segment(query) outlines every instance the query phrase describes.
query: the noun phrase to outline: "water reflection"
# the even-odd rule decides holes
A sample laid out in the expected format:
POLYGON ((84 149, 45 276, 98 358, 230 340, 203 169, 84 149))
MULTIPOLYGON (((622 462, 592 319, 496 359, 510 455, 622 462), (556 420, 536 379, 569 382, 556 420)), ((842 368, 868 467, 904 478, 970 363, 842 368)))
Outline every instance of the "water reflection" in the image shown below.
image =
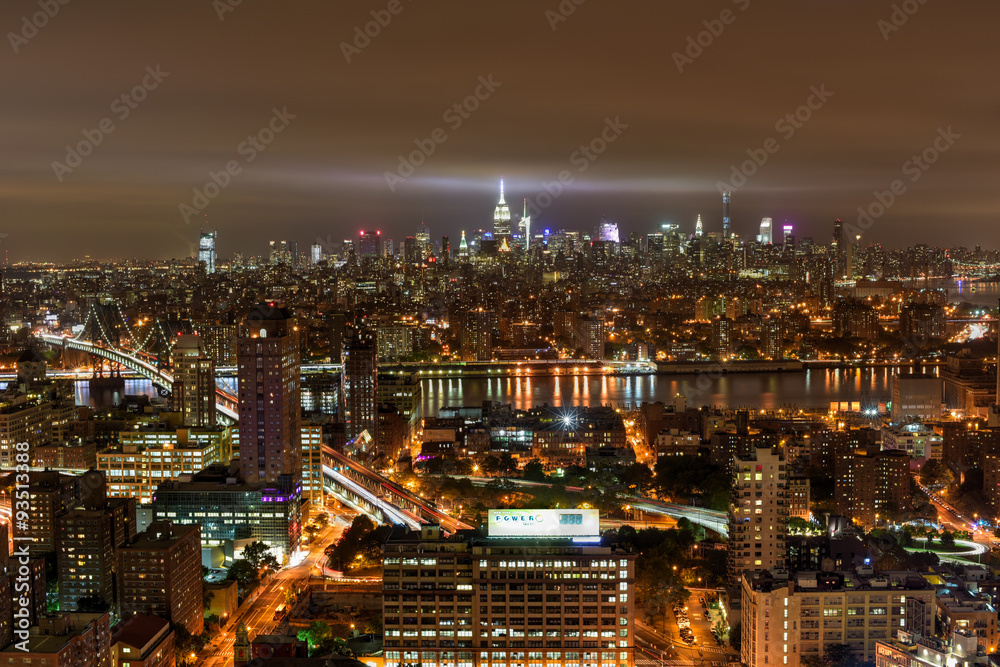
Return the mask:
POLYGON ((442 406, 480 405, 485 401, 500 401, 524 410, 545 403, 552 405, 614 405, 657 401, 670 402, 678 392, 689 396, 689 405, 711 405, 760 409, 769 409, 792 405, 808 408, 828 408, 831 401, 863 401, 885 402, 889 399, 891 370, 886 368, 871 369, 818 369, 795 373, 764 373, 724 375, 716 378, 692 375, 631 376, 536 376, 503 380, 490 378, 454 380, 446 387, 433 380, 424 384, 423 409, 426 416, 434 416, 442 406))

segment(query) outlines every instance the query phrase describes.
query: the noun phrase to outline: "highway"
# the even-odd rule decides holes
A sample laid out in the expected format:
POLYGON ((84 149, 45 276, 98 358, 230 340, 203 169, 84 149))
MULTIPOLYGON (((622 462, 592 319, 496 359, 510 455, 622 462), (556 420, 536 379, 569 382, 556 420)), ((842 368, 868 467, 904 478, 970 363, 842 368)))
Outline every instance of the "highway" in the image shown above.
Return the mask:
MULTIPOLYGON (((433 504, 338 452, 333 452, 333 460, 336 465, 350 468, 355 473, 370 481, 371 485, 383 490, 386 494, 403 499, 407 503, 418 508, 423 516, 432 522, 436 522, 449 532, 454 532, 461 529, 472 529, 472 526, 454 518, 436 508, 433 504)), ((362 485, 348 479, 353 485, 352 490, 359 495, 368 499, 373 505, 380 506, 388 505, 395 508, 397 512, 404 512, 393 503, 389 503, 372 492, 362 485)), ((324 474, 338 474, 337 480, 348 480, 347 476, 341 474, 324 466, 324 474)), ((405 523, 411 525, 403 518, 397 523, 405 523)), ((411 517, 415 516, 406 512, 411 517)))

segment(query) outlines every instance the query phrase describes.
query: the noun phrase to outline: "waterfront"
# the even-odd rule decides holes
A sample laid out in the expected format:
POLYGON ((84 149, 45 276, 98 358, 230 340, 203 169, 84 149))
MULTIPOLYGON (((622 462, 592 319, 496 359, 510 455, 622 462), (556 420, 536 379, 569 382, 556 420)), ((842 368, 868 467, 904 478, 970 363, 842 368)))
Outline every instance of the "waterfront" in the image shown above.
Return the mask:
MULTIPOLYGON (((442 406, 477 406, 486 401, 497 401, 525 409, 538 405, 613 405, 659 401, 670 402, 679 393, 689 396, 689 406, 707 405, 734 408, 773 409, 790 406, 818 409, 827 408, 833 400, 883 404, 889 399, 891 374, 897 369, 891 367, 864 367, 860 368, 814 368, 799 372, 730 374, 717 376, 704 375, 582 376, 543 376, 498 378, 424 379, 422 409, 425 416, 435 416, 442 406)), ((76 382, 76 400, 79 405, 105 404, 109 397, 91 395, 86 381, 76 382)), ((142 380, 127 380, 124 393, 130 395, 159 396, 150 382, 142 380)), ((333 404, 332 397, 323 396, 323 403, 330 409, 333 404)), ((310 401, 302 400, 307 409, 310 401)))

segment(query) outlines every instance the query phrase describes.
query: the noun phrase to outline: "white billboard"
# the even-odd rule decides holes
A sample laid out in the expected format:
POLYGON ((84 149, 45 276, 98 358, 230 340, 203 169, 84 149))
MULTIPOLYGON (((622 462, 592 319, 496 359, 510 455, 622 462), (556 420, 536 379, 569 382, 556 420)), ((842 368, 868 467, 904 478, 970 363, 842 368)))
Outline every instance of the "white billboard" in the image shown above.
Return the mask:
POLYGON ((488 537, 516 538, 525 537, 541 537, 545 538, 564 537, 568 538, 583 537, 599 537, 599 512, 595 509, 574 509, 570 510, 488 510, 488 537))

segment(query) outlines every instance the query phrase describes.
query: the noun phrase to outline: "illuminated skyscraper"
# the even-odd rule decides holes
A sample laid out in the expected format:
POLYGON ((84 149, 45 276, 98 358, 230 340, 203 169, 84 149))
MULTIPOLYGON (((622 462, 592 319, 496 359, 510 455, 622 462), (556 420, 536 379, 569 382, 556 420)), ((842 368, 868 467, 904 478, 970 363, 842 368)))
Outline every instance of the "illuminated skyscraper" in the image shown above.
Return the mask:
POLYGON ((783 226, 783 243, 785 246, 794 245, 794 229, 793 225, 787 224, 783 226))
POLYGON ((200 236, 198 260, 200 264, 204 262, 206 273, 211 274, 216 271, 216 240, 217 232, 202 232, 200 236))
POLYGON ((599 230, 599 240, 607 242, 620 243, 620 238, 619 229, 617 223, 602 220, 599 230))
POLYGON ((469 249, 464 229, 461 233, 461 238, 458 253, 458 258, 469 258, 469 249))
POLYGON ((237 345, 239 433, 241 473, 247 482, 290 482, 289 487, 301 479, 300 417, 300 340, 295 321, 288 311, 271 303, 263 303, 254 307, 241 324, 237 345))
POLYGON ((760 230, 757 239, 761 244, 773 244, 773 226, 771 218, 763 218, 760 224, 760 230))
POLYGON ((322 245, 318 244, 313 244, 311 247, 311 264, 314 266, 318 265, 323 259, 323 249, 322 245))
POLYGON ((724 239, 729 239, 731 232, 731 218, 730 216, 731 192, 725 192, 723 195, 723 235, 724 239))
POLYGON ((527 209, 527 197, 524 200, 524 209, 522 217, 519 223, 519 232, 523 240, 524 248, 530 248, 531 238, 531 218, 528 214, 527 209))
POLYGON ((184 426, 191 427, 213 426, 216 422, 216 401, 215 370, 213 361, 205 350, 201 336, 196 335, 179 335, 172 349, 172 361, 174 376, 171 399, 174 406, 174 410, 181 413, 184 426))
POLYGON ((501 179, 500 200, 494 211, 493 237, 499 245, 503 237, 509 237, 511 234, 511 215, 509 207, 505 201, 504 194, 504 184, 501 179))
POLYGON ((381 235, 381 231, 360 231, 359 238, 356 248, 356 252, 359 259, 368 257, 373 258, 381 257, 382 253, 381 235))
POLYGON ((694 236, 697 238, 701 238, 704 234, 704 229, 701 215, 699 214, 697 218, 696 226, 694 236))

